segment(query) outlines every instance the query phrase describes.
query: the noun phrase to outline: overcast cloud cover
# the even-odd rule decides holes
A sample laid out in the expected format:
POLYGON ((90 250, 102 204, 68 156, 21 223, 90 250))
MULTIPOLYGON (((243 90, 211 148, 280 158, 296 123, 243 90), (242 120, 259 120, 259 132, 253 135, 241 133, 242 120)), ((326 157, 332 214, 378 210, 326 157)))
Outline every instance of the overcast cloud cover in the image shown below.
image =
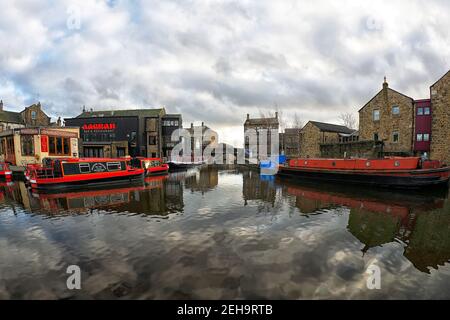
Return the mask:
POLYGON ((243 125, 247 112, 257 117, 261 111, 273 110, 276 104, 288 121, 297 111, 304 122, 311 120, 338 122, 339 112, 355 112, 379 90, 385 74, 391 87, 415 98, 429 97, 429 86, 450 69, 450 4, 447 0, 425 1, 278 1, 138 1, 16 1, 9 0, 1 2, 0 34, 0 96, 7 110, 18 110, 39 100, 50 116, 75 117, 84 106, 95 109, 120 108, 166 107, 167 112, 183 114, 184 124, 202 121, 219 132, 221 141, 242 145, 243 125), (75 23, 79 10, 80 28, 75 23))

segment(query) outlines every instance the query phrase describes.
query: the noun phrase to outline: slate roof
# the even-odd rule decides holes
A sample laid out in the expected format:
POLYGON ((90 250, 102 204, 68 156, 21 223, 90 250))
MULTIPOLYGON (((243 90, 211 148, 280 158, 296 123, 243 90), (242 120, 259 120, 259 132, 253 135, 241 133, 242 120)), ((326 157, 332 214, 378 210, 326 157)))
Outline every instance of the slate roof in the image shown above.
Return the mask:
POLYGON ((271 124, 278 125, 279 123, 278 118, 253 118, 251 119, 247 119, 245 122, 246 126, 247 124, 254 125, 264 125, 271 124))
POLYGON ((0 111, 0 122, 4 122, 21 124, 25 124, 21 115, 20 112, 4 111, 0 111))
POLYGON ((328 123, 319 122, 315 121, 308 121, 324 132, 332 132, 339 133, 350 134, 356 131, 345 126, 332 124, 328 123))
POLYGON ((158 109, 142 109, 116 110, 94 111, 86 111, 77 116, 76 118, 85 118, 106 117, 123 117, 130 116, 149 117, 153 117, 165 114, 165 108, 160 108, 158 109))

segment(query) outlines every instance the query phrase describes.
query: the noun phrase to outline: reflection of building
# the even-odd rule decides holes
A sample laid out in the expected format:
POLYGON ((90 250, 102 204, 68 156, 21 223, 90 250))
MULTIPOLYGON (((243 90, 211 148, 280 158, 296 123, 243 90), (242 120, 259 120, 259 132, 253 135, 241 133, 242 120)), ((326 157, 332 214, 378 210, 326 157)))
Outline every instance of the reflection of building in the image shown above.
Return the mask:
POLYGON ((185 187, 193 191, 207 192, 215 188, 218 184, 218 169, 211 167, 202 167, 197 174, 189 176, 185 178, 185 187))
POLYGON ((270 203, 273 205, 275 202, 276 194, 276 190, 273 181, 267 180, 269 181, 262 180, 259 173, 251 170, 247 170, 242 173, 243 177, 243 199, 247 205, 247 201, 254 200, 262 200, 270 203))
POLYGON ((40 102, 37 103, 25 108, 23 111, 19 112, 7 111, 3 110, 3 101, 0 100, 0 131, 29 126, 50 126, 50 118, 42 111, 40 102))
POLYGON ((181 116, 177 115, 166 115, 165 108, 161 109, 114 110, 104 111, 85 111, 75 118, 65 119, 65 124, 73 126, 79 126, 81 135, 80 152, 83 156, 92 157, 119 157, 128 155, 135 156, 137 155, 149 157, 160 157, 172 149, 172 143, 165 137, 175 129, 181 127, 181 116))
MULTIPOLYGON (((250 118, 249 113, 244 124, 244 133, 245 137, 244 146, 246 159, 253 159, 262 160, 270 158, 272 151, 272 131, 276 132, 277 137, 279 140, 279 127, 278 112, 275 112, 275 118, 250 118)), ((273 151, 277 153, 279 152, 279 146, 276 146, 276 150, 273 151)))
POLYGON ((44 157, 78 157, 78 150, 79 128, 75 127, 56 127, 47 127, 19 128, 7 130, 0 132, 0 157, 5 161, 18 166, 24 166, 30 163, 40 163, 44 157))

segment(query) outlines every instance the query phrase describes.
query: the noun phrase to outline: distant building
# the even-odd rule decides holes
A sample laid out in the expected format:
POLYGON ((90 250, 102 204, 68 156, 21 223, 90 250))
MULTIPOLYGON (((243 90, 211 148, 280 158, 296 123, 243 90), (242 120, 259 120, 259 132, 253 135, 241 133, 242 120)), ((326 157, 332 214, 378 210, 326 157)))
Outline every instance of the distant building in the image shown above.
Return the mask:
POLYGON ((40 102, 37 103, 25 108, 23 111, 19 112, 8 111, 4 110, 3 100, 0 100, 0 132, 5 130, 25 127, 36 126, 50 126, 50 117, 45 114, 42 109, 40 102))
POLYGON ((414 100, 411 98, 399 92, 389 88, 388 84, 385 79, 381 90, 368 102, 359 110, 359 141, 369 141, 371 140, 384 142, 384 151, 385 155, 411 155, 413 150, 414 132, 414 100))
POLYGON ((181 142, 181 137, 176 141, 172 141, 172 136, 173 132, 182 128, 182 118, 181 114, 165 114, 162 119, 162 156, 166 161, 170 159, 171 153, 173 149, 177 143, 181 142))
POLYGON ((301 129, 299 128, 286 128, 284 133, 284 137, 283 141, 284 143, 284 153, 288 159, 295 158, 300 156, 300 137, 301 129))
MULTIPOLYGON (((190 149, 191 153, 191 160, 195 161, 210 160, 208 159, 204 159, 203 156, 206 152, 205 151, 206 147, 213 148, 218 145, 218 133, 207 126, 202 122, 200 126, 194 126, 193 122, 190 127, 186 129, 189 133, 191 137, 190 149)), ((190 159, 183 159, 188 161, 190 159)), ((211 149, 211 155, 213 152, 211 149)))
MULTIPOLYGON (((156 157, 160 157, 164 156, 163 151, 168 152, 172 145, 167 145, 167 140, 163 140, 163 132, 167 133, 171 131, 163 129, 163 124, 165 120, 166 112, 164 108, 157 109, 145 109, 123 110, 88 111, 84 110, 78 117, 65 119, 66 125, 80 127, 81 142, 80 143, 80 155, 87 157, 120 157, 128 155, 133 156, 156 157)), ((173 123, 167 127, 176 127, 175 122, 173 123)), ((173 121, 171 117, 166 121, 173 121)), ((177 126, 181 125, 179 120, 177 126)))
POLYGON ((341 137, 341 134, 351 134, 356 131, 345 126, 326 123, 314 121, 309 121, 300 131, 300 157, 304 158, 308 157, 313 158, 317 158, 321 157, 320 145, 323 144, 338 143, 341 137))
MULTIPOLYGON (((279 112, 275 112, 275 117, 271 118, 250 118, 250 114, 247 114, 247 118, 244 124, 244 131, 245 137, 244 146, 245 156, 246 160, 251 159, 263 160, 271 157, 272 153, 271 146, 272 142, 271 131, 275 131, 278 139, 279 124, 278 113, 279 112), (248 133, 253 130, 256 136, 253 144, 251 141, 251 137, 248 133), (266 152, 262 153, 261 147, 264 147, 266 152), (264 139, 267 142, 262 146, 264 139)), ((279 146, 275 152, 279 153, 279 146)))

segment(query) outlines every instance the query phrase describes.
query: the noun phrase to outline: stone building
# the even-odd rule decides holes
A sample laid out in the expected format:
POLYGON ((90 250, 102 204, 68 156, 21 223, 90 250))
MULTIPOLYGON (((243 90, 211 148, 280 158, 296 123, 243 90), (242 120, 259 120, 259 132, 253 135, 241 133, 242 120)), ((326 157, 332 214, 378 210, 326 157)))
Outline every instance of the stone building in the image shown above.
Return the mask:
MULTIPOLYGON (((272 137, 279 139, 279 125, 278 112, 275 112, 275 117, 271 118, 250 118, 249 113, 244 124, 244 149, 246 162, 252 159, 257 161, 267 159, 272 156, 272 137)), ((273 151, 279 154, 279 143, 273 151)))
POLYGON ((411 98, 399 92, 389 88, 388 84, 385 79, 381 90, 368 102, 359 110, 359 141, 379 140, 384 142, 384 149, 385 155, 409 155, 413 152, 414 130, 414 100, 411 98))
POLYGON ((450 71, 449 71, 435 83, 430 87, 431 99, 431 105, 433 109, 431 137, 430 156, 431 158, 443 161, 448 164, 450 164, 450 71))
POLYGON ((202 160, 210 161, 213 156, 214 152, 214 148, 218 147, 218 133, 207 126, 202 122, 200 126, 195 126, 192 122, 190 128, 186 129, 189 133, 191 138, 190 149, 191 155, 191 159, 187 159, 183 155, 183 161, 204 161, 202 160), (204 150, 208 147, 208 150, 204 150))
POLYGON ((8 111, 4 110, 3 106, 3 102, 4 101, 0 100, 0 132, 6 130, 18 128, 29 127, 43 126, 47 126, 51 125, 50 121, 50 117, 46 115, 44 111, 42 110, 40 102, 37 103, 25 108, 23 111, 19 112, 8 111))
POLYGON ((300 155, 300 135, 301 129, 299 128, 286 128, 285 130, 283 139, 284 153, 286 155, 287 159, 299 157, 300 155))
POLYGON ((300 157, 305 158, 320 158, 321 154, 320 145, 323 144, 338 143, 340 139, 340 134, 350 134, 356 131, 345 126, 326 123, 319 122, 315 121, 310 121, 300 130, 300 157))

